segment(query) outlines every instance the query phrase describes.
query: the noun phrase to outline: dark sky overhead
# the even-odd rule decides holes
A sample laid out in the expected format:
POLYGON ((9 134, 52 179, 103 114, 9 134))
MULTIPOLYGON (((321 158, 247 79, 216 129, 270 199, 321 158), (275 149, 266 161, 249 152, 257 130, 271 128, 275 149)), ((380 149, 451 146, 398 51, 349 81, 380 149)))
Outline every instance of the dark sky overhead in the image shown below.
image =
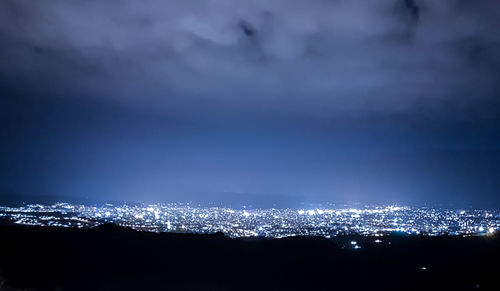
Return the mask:
POLYGON ((265 204, 328 201, 342 203, 436 203, 500 207, 500 3, 496 0, 466 1, 401 0, 373 1, 353 0, 199 1, 121 0, 99 1, 50 1, 2 0, 0 6, 0 191, 35 195, 51 194, 96 199, 155 201, 193 200, 223 202, 238 197, 265 204))

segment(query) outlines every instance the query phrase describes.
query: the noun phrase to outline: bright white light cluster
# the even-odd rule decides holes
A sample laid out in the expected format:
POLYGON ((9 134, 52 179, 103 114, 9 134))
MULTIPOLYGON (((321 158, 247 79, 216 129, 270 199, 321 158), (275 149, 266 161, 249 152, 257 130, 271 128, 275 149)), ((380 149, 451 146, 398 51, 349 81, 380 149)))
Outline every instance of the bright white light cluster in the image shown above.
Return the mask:
POLYGON ((160 232, 208 233, 222 232, 231 237, 261 236, 278 238, 298 235, 331 237, 346 234, 372 235, 376 236, 396 232, 408 234, 434 235, 493 235, 500 227, 500 211, 474 210, 454 210, 439 208, 394 206, 353 208, 349 207, 298 209, 246 209, 240 210, 222 207, 195 207, 188 204, 133 204, 94 206, 73 205, 66 203, 59 203, 52 205, 30 205, 16 208, 8 207, 0 207, 0 217, 9 218, 18 224, 82 228, 95 226, 104 223, 114 223, 140 230, 160 232))

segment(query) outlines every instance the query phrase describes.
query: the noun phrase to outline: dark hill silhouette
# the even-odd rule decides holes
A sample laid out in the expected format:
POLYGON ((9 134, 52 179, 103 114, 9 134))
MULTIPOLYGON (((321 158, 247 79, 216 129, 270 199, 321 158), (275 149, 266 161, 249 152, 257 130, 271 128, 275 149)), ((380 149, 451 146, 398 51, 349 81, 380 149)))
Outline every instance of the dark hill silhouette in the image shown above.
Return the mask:
POLYGON ((293 289, 304 290, 466 290, 480 288, 479 290, 498 290, 498 282, 500 250, 500 237, 412 237, 398 236, 384 237, 384 244, 370 244, 375 238, 351 237, 342 237, 331 240, 315 237, 293 237, 281 239, 232 239, 220 234, 209 235, 157 233, 140 232, 114 225, 104 225, 88 230, 21 226, 4 223, 0 225, 0 278, 4 288, 34 288, 31 290, 289 290, 293 289), (346 247, 353 238, 365 247, 357 250, 346 247))

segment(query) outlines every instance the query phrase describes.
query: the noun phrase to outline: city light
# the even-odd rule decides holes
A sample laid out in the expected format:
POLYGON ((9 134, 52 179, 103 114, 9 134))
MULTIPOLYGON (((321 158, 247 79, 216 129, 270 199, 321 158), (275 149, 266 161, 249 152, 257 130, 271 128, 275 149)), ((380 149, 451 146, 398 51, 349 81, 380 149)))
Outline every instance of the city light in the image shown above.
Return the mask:
MULTIPOLYGON (((221 232, 230 237, 241 237, 260 236, 274 238, 280 238, 292 236, 321 236, 330 238, 341 235, 359 235, 380 237, 395 232, 411 235, 427 235, 431 236, 446 235, 460 236, 481 235, 493 235, 500 226, 500 211, 468 210, 466 216, 463 211, 440 208, 396 206, 369 206, 357 208, 347 207, 318 208, 309 210, 284 208, 241 210, 225 207, 195 207, 189 204, 173 203, 169 204, 127 205, 129 204, 94 206, 74 205, 66 203, 57 203, 53 205, 41 205, 37 204, 18 207, 0 207, 0 217, 8 218, 17 224, 62 227, 90 228, 105 223, 112 223, 142 231, 196 233, 212 233, 221 232)), ((359 245, 355 240, 350 243, 354 247, 359 245)), ((376 239, 374 243, 382 243, 381 239, 376 239)))

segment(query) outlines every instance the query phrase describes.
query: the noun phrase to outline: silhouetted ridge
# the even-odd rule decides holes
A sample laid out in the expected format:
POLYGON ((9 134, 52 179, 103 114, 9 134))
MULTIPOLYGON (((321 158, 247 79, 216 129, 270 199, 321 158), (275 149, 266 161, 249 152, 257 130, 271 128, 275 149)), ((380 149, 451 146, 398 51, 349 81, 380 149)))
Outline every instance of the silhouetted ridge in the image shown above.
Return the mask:
POLYGON ((373 237, 349 236, 328 239, 321 237, 291 237, 280 239, 255 238, 249 239, 232 239, 220 233, 212 234, 188 234, 143 232, 111 224, 104 224, 92 229, 33 227, 13 225, 0 227, 0 268, 5 286, 38 290, 157 290, 325 290, 329 289, 344 290, 454 290, 473 289, 478 285, 485 289, 497 287, 496 276, 500 271, 499 265, 487 263, 500 261, 500 240, 499 236, 475 237, 384 236, 381 243, 376 244, 373 237), (355 243, 362 246, 356 250, 351 246, 355 243))

